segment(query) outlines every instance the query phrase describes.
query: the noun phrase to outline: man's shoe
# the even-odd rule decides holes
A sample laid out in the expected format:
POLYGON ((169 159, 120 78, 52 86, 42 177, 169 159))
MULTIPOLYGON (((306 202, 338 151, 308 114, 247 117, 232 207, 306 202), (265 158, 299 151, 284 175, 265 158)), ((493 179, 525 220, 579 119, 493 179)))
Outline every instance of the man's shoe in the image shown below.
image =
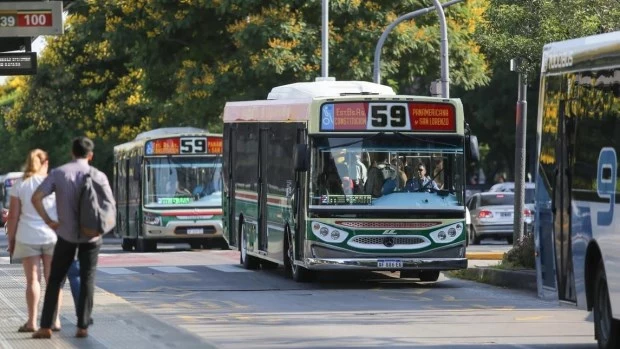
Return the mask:
POLYGON ((88 330, 86 329, 78 328, 78 329, 75 336, 77 338, 84 338, 88 337, 88 330))
POLYGON ((35 332, 32 336, 32 338, 39 339, 47 339, 51 338, 52 334, 52 332, 51 328, 41 328, 35 332))

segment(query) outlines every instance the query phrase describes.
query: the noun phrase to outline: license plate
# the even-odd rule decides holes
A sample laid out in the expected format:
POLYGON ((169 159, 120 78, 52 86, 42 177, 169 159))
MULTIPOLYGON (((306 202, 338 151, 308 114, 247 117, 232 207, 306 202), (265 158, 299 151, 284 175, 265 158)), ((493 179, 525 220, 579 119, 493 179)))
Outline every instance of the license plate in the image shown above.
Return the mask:
POLYGON ((502 215, 500 216, 505 217, 509 217, 513 214, 510 212, 504 212, 500 214, 502 215))
POLYGON ((199 234, 203 234, 204 230, 201 228, 189 228, 191 229, 187 229, 187 234, 190 235, 199 234))
POLYGON ((377 263, 377 267, 382 268, 402 268, 403 266, 403 264, 401 260, 378 260, 377 263))

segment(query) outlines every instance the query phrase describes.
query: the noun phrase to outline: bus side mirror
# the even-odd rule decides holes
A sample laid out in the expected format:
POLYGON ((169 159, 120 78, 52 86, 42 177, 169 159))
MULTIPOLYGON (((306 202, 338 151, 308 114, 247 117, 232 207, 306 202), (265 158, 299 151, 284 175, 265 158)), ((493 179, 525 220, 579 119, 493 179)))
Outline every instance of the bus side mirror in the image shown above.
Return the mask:
POLYGON ((477 137, 478 136, 472 135, 469 136, 469 140, 470 156, 472 161, 477 162, 480 160, 479 147, 477 137))
POLYGON ((306 144, 297 144, 295 147, 294 157, 295 171, 298 172, 306 172, 309 166, 308 159, 308 148, 306 144))

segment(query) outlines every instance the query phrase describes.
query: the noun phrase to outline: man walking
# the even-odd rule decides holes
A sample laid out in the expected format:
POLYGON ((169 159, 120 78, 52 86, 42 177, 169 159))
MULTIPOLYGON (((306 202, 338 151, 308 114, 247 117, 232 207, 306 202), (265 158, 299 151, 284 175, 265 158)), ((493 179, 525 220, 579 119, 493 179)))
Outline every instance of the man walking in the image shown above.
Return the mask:
POLYGON ((88 326, 90 322, 93 305, 94 287, 97 260, 102 241, 101 236, 89 237, 80 234, 79 221, 79 203, 80 189, 84 181, 85 175, 89 173, 103 183, 105 191, 111 193, 111 189, 106 175, 99 171, 90 171, 89 161, 93 156, 94 144, 88 137, 79 137, 73 140, 72 147, 73 160, 53 170, 35 192, 32 197, 32 203, 45 222, 57 232, 58 240, 54 250, 49 281, 45 295, 39 330, 33 334, 33 338, 51 338, 51 330, 52 322, 57 305, 59 290, 75 257, 76 249, 80 266, 80 289, 77 310, 78 319, 76 337, 81 338, 88 336, 88 326), (45 211, 42 204, 43 197, 55 192, 56 196, 58 215, 58 222, 52 220, 45 211))

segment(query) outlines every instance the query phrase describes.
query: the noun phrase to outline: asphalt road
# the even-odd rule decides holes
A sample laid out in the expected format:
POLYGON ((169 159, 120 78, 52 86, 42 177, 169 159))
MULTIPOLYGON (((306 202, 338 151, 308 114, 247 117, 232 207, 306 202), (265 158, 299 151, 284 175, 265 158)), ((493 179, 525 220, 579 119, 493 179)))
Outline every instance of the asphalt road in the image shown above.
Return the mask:
MULTIPOLYGON (((324 273, 313 283, 298 283, 286 278, 282 269, 249 271, 238 266, 238 252, 229 250, 190 250, 188 245, 163 245, 157 253, 130 253, 121 251, 119 239, 107 238, 102 249, 97 275, 97 286, 129 302, 145 312, 191 335, 198 337, 218 348, 455 348, 545 348, 594 349, 593 327, 586 312, 559 307, 556 301, 542 301, 532 293, 503 289, 478 283, 443 277, 436 283, 425 283, 412 279, 400 279, 398 273, 324 273)), ((507 245, 491 242, 475 248, 508 249, 507 245)), ((6 241, 0 234, 0 247, 4 252, 6 241)))

